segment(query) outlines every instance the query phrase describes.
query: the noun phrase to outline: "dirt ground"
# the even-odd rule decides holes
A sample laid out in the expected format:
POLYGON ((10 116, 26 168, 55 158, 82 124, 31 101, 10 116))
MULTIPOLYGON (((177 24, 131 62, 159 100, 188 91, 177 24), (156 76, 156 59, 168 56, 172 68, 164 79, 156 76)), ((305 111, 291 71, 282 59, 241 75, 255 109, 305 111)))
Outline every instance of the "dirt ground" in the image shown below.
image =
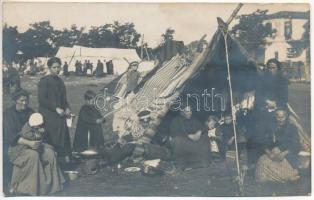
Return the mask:
MULTIPOLYGON (((167 175, 152 177, 148 177, 137 173, 129 174, 122 172, 112 173, 111 168, 103 168, 97 174, 84 176, 74 181, 68 182, 63 191, 53 196, 196 196, 200 197, 219 196, 237 196, 236 184, 232 181, 236 173, 234 162, 223 163, 219 162, 213 164, 208 168, 196 169, 189 171, 178 171, 172 175, 167 175)), ((302 180, 298 183, 294 184, 276 185, 262 185, 255 182, 251 173, 247 175, 244 182, 245 187, 244 196, 290 196, 309 195, 311 191, 310 176, 309 172, 302 176, 302 180)), ((69 103, 74 114, 78 114, 80 106, 83 104, 83 94, 88 88, 98 92, 115 77, 110 76, 98 79, 90 77, 83 78, 71 77, 65 80, 69 103)), ((302 84, 294 83, 289 86, 289 101, 296 112, 301 118, 305 129, 310 133, 310 84, 302 84)), ((37 109, 37 89, 38 77, 26 77, 22 79, 22 87, 28 90, 32 93, 30 100, 30 107, 37 109)), ((4 97, 4 109, 11 104, 8 97, 4 97)), ((74 128, 70 129, 72 139, 74 135, 74 128)))

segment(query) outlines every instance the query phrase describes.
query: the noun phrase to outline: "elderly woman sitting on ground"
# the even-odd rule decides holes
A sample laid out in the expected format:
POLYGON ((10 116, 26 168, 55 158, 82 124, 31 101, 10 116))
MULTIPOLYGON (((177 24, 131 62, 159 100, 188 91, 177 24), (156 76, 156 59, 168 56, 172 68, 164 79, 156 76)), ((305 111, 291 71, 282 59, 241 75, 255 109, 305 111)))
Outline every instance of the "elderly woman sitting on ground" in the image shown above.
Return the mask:
POLYGON ((282 109, 278 109, 275 113, 276 123, 274 127, 271 131, 260 136, 263 138, 260 138, 261 144, 264 150, 264 154, 259 159, 256 165, 256 177, 257 181, 262 182, 277 182, 281 183, 290 182, 296 181, 300 179, 299 170, 299 153, 301 150, 301 146, 297 128, 293 124, 289 122, 288 117, 288 112, 282 109))

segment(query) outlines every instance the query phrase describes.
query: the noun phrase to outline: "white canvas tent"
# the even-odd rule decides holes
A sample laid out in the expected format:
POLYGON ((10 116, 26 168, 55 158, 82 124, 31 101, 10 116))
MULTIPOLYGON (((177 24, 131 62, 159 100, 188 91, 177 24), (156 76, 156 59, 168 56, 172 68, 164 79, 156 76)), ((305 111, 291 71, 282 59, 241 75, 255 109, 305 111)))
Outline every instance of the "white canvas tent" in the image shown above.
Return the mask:
MULTIPOLYGON (((126 71, 128 67, 128 62, 136 61, 141 61, 141 60, 137 53, 135 49, 128 49, 106 48, 91 48, 80 46, 74 46, 72 47, 60 47, 56 55, 58 57, 64 62, 62 63, 67 62, 69 66, 69 71, 75 71, 75 64, 76 60, 80 60, 83 64, 85 60, 90 60, 91 64, 92 62, 95 70, 97 63, 98 59, 102 62, 112 60, 114 68, 114 73, 119 75, 126 71), (125 61, 125 59, 129 61, 125 61)), ((104 71, 106 73, 106 66, 104 71)))

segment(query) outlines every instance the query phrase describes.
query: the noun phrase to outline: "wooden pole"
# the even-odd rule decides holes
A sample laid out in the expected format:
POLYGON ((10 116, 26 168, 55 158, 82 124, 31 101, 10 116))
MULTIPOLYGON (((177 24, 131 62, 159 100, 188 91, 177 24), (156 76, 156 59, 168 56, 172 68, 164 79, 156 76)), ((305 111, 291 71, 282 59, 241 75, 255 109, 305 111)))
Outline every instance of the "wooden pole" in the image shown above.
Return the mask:
POLYGON ((243 189, 243 180, 244 178, 242 173, 240 169, 239 157, 239 153, 237 141, 236 119, 236 111, 234 106, 233 97, 233 93, 231 77, 230 66, 229 60, 228 43, 227 39, 228 35, 228 26, 235 17, 240 9, 243 5, 244 4, 240 3, 229 18, 226 24, 220 19, 218 20, 219 26, 224 38, 225 52, 227 68, 227 74, 228 72, 227 78, 229 87, 230 97, 231 111, 232 117, 232 121, 234 136, 235 149, 236 157, 236 162, 237 172, 238 174, 237 181, 239 188, 240 195, 242 196, 244 192, 243 189))
MULTIPOLYGON (((79 41, 79 40, 82 36, 83 32, 85 28, 85 26, 81 31, 81 32, 78 38, 74 44, 79 41)), ((77 50, 75 50, 68 64, 70 66, 71 63, 75 55, 76 51, 77 50)), ((81 55, 81 47, 80 49, 80 57, 81 55)))
POLYGON ((143 48, 144 38, 144 34, 142 35, 141 48, 141 53, 140 56, 142 60, 143 58, 143 48))
POLYGON ((147 47, 147 43, 145 46, 145 50, 148 60, 149 61, 150 61, 150 57, 148 53, 147 47))
POLYGON ((237 7, 233 12, 229 18, 226 23, 227 25, 228 26, 236 16, 239 11, 243 5, 242 3, 239 3, 237 7))
POLYGON ((227 77, 229 87, 230 97, 231 110, 233 125, 234 137, 236 156, 236 160, 237 170, 239 175, 241 174, 240 170, 239 159, 238 150, 237 139, 236 122, 236 116, 234 108, 233 97, 233 93, 231 79, 230 67, 229 58, 228 48, 227 41, 227 34, 223 33, 224 35, 225 50, 227 67, 228 76, 227 77))

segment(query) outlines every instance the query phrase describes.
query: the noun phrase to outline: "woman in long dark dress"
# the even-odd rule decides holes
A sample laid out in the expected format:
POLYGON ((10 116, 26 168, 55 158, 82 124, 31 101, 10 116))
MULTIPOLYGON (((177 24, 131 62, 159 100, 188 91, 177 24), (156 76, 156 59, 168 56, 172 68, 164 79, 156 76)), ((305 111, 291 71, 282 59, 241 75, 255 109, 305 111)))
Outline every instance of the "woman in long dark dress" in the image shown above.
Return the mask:
POLYGON ((192 110, 190 106, 185 106, 185 108, 180 111, 180 115, 173 119, 170 126, 170 130, 172 144, 173 156, 175 160, 176 165, 180 168, 184 169, 189 168, 196 168, 207 167, 210 162, 210 155, 208 143, 208 136, 202 133, 203 126, 199 121, 192 117, 192 110))
POLYGON ((79 114, 75 135, 73 146, 74 151, 79 152, 86 150, 89 147, 99 148, 100 146, 104 145, 104 138, 103 134, 102 125, 101 125, 104 121, 100 112, 96 109, 94 104, 93 104, 96 94, 89 90, 84 94, 85 103, 81 108, 79 114), (88 145, 88 132, 90 135, 89 141, 90 143, 88 145))
POLYGON ((283 107, 283 108, 287 106, 288 98, 288 79, 284 76, 281 63, 277 60, 276 59, 272 59, 267 62, 267 63, 264 74, 261 78, 260 84, 258 86, 257 95, 256 99, 261 102, 256 102, 259 104, 258 107, 263 107, 264 102, 263 101, 264 97, 272 97, 276 102, 278 107, 283 107))
POLYGON ((66 162, 68 162, 71 154, 71 148, 70 141, 69 132, 68 128, 66 124, 66 117, 70 115, 71 111, 69 105, 67 101, 66 93, 66 89, 63 81, 58 75, 61 69, 61 59, 54 57, 48 60, 47 65, 48 65, 50 74, 45 76, 40 79, 38 86, 38 90, 39 112, 44 116, 45 124, 45 129, 47 133, 49 142, 56 150, 59 157, 64 157, 66 162))
MULTIPOLYGON (((5 110, 3 122, 4 146, 4 173, 6 179, 11 178, 11 173, 12 171, 11 187, 10 192, 19 194, 30 195, 39 195, 52 194, 63 189, 64 178, 57 164, 55 152, 52 147, 48 149, 48 145, 38 141, 33 141, 20 137, 19 133, 24 125, 27 123, 30 116, 35 111, 28 107, 28 92, 21 90, 14 94, 15 105, 5 110), (42 146, 42 150, 40 154, 37 150, 39 146, 42 146), (13 166, 8 165, 11 162, 13 166)), ((5 180, 5 186, 9 186, 5 180)))

